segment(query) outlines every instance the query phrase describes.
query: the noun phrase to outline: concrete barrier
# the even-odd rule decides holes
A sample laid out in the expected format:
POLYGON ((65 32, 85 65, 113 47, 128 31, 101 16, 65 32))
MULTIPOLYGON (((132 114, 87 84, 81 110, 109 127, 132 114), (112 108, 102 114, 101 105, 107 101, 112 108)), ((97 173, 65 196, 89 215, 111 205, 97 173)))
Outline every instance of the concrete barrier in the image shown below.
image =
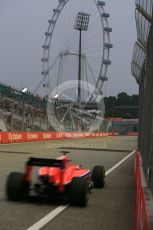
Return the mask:
POLYGON ((92 138, 103 137, 114 136, 118 136, 119 134, 115 132, 107 133, 109 132, 99 132, 95 133, 89 132, 1 132, 0 135, 0 143, 4 143, 2 144, 9 143, 14 143, 27 142, 40 141, 55 140, 60 139, 79 138, 92 138))
POLYGON ((138 132, 128 132, 128 136, 138 136, 138 132))

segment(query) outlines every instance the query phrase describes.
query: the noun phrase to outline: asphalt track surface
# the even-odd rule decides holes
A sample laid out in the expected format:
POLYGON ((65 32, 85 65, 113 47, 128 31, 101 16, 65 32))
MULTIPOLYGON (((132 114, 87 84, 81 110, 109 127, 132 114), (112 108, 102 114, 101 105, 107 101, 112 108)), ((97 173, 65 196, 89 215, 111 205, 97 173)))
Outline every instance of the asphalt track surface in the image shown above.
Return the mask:
MULTIPOLYGON (((53 212, 61 205, 59 201, 48 203, 45 201, 38 202, 28 201, 23 203, 7 201, 5 193, 5 185, 8 174, 13 171, 23 171, 25 162, 30 156, 50 158, 59 157, 61 154, 59 149, 71 149, 69 154, 68 154, 72 161, 83 165, 84 167, 91 168, 95 165, 104 165, 107 172, 110 169, 136 148, 137 141, 136 137, 103 137, 101 138, 80 139, 66 140, 60 140, 49 142, 32 143, 12 144, 0 145, 0 153, 1 157, 0 164, 0 230, 26 230, 32 226, 48 214, 53 212)), ((109 174, 106 178, 106 187, 103 189, 94 189, 91 194, 87 208, 73 207, 69 206, 55 218, 42 228, 46 230, 56 230, 60 229, 65 230, 79 230, 83 229, 94 230, 134 230, 135 216, 134 217, 135 197, 133 174, 134 166, 133 155, 131 157, 109 174)), ((61 204, 65 207, 66 204, 61 204)))

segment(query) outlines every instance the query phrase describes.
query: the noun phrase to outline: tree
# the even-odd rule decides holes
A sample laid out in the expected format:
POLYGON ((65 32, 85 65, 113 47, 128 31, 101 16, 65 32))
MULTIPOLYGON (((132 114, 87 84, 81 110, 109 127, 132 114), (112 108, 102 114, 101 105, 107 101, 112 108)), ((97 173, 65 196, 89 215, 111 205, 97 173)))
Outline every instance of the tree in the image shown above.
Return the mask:
POLYGON ((107 97, 104 98, 105 106, 105 117, 114 117, 131 118, 137 118, 138 116, 138 100, 139 96, 138 95, 134 95, 130 96, 125 92, 122 92, 118 94, 117 97, 113 96, 107 97))

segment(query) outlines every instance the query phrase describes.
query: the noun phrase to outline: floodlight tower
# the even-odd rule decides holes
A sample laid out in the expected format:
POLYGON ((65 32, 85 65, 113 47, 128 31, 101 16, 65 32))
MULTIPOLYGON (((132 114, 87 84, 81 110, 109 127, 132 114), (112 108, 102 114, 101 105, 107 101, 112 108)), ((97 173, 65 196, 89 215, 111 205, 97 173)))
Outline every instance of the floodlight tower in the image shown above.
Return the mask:
POLYGON ((81 101, 81 45, 82 35, 82 31, 86 31, 88 30, 88 26, 89 22, 90 14, 82 12, 78 12, 77 16, 76 17, 74 28, 75 29, 79 31, 79 57, 78 74, 78 102, 80 105, 81 101))

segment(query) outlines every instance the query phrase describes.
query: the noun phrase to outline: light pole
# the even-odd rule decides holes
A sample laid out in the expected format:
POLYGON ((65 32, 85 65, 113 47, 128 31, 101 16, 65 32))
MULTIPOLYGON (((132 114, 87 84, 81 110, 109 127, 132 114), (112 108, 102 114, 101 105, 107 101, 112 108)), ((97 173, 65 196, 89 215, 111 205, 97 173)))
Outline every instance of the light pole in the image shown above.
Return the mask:
POLYGON ((28 90, 26 87, 21 90, 22 100, 23 111, 22 116, 22 131, 26 130, 25 129, 25 101, 24 94, 26 94, 28 90))
POLYGON ((79 57, 78 74, 78 102, 80 105, 81 101, 81 49, 82 31, 87 31, 88 29, 89 20, 90 14, 82 12, 78 12, 78 15, 77 13, 74 29, 75 29, 79 31, 79 57))

